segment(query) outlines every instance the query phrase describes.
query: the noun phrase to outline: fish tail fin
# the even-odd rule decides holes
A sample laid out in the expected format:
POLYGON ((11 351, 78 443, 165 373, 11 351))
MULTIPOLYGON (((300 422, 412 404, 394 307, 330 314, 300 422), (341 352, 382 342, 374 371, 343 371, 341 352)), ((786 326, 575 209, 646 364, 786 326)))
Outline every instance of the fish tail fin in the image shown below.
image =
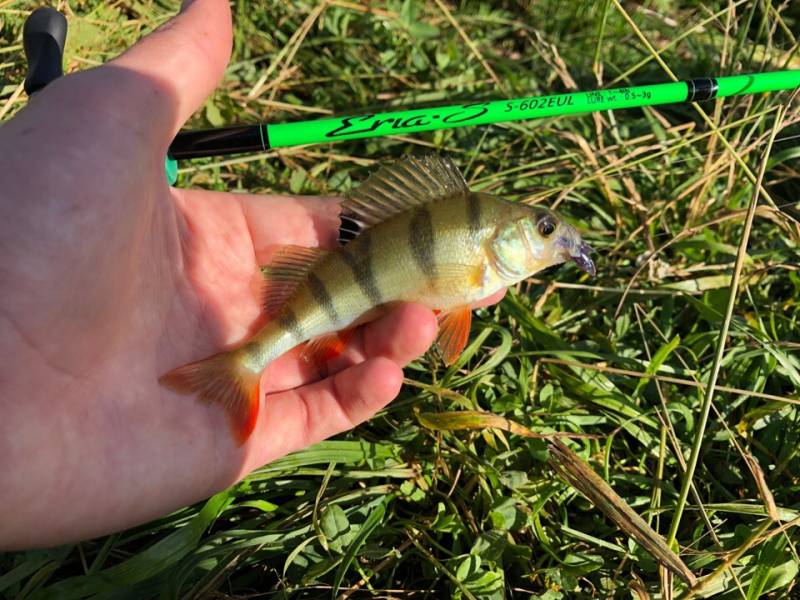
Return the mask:
POLYGON ((220 405, 225 408, 237 444, 241 446, 248 439, 255 427, 259 411, 260 397, 260 373, 254 372, 242 364, 238 353, 235 351, 218 353, 199 361, 186 364, 170 371, 159 378, 159 383, 178 393, 185 394, 197 393, 202 402, 220 405))

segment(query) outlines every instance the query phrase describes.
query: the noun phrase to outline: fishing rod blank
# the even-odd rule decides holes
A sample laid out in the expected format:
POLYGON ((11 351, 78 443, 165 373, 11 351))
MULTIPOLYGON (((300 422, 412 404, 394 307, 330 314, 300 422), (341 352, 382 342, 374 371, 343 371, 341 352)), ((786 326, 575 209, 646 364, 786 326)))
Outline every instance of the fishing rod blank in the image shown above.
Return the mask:
MULTIPOLYGON (((454 128, 543 118, 608 110, 702 101, 726 97, 800 88, 800 70, 782 71, 690 80, 677 82, 472 103, 272 124, 242 125, 205 130, 180 132, 171 145, 165 163, 168 181, 173 184, 177 177, 177 159, 184 159, 266 151, 270 149, 454 128)), ((45 8, 36 10, 26 20, 23 37, 28 66, 25 88, 30 95, 61 75, 63 51, 67 28, 66 18, 54 9, 45 8)))
POLYGON ((704 101, 718 98, 800 88, 800 70, 781 71, 711 78, 702 78, 676 82, 542 96, 397 111, 284 123, 247 125, 206 130, 179 132, 170 147, 170 155, 174 160, 219 155, 265 151, 269 149, 420 132, 468 126, 473 126, 628 108, 704 101))

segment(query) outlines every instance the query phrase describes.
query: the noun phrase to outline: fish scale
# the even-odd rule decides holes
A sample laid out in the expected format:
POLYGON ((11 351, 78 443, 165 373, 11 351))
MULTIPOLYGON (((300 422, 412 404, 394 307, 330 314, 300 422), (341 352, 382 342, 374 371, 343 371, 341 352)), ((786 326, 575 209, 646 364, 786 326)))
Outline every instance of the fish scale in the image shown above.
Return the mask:
POLYGON ((398 302, 418 302, 440 313, 440 331, 437 341, 446 363, 453 363, 467 342, 471 315, 471 304, 550 266, 571 259, 593 275, 594 269, 587 247, 576 230, 550 211, 471 191, 450 158, 432 155, 407 158, 379 170, 347 197, 342 207, 343 216, 362 229, 352 241, 333 251, 294 247, 281 249, 266 274, 265 309, 269 322, 240 347, 178 368, 160 377, 163 384, 181 393, 194 393, 207 402, 220 404, 227 409, 237 442, 244 443, 256 425, 260 402, 259 380, 262 372, 276 357, 305 342, 304 359, 320 363, 340 353, 356 326, 373 319, 398 302))

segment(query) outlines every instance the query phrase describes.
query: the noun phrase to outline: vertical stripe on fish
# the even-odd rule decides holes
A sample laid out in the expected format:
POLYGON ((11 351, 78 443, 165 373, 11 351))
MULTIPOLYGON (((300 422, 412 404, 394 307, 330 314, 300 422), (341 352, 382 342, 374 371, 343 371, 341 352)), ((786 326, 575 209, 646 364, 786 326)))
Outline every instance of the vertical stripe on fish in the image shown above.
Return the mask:
POLYGON ((368 231, 363 233, 350 244, 342 249, 341 256, 345 263, 350 267, 357 284, 367 298, 376 306, 383 303, 383 298, 376 279, 372 263, 372 244, 370 232, 368 231))
POLYGON ((324 283, 314 272, 309 273, 307 282, 313 299, 324 312, 332 323, 336 324, 340 322, 340 318, 332 299, 324 283))
POLYGON ((302 341, 304 338, 303 331, 294 312, 291 308, 287 307, 278 315, 276 321, 279 326, 283 328, 290 333, 295 338, 302 341))
POLYGON ((435 243, 432 220, 430 210, 424 206, 415 211, 413 216, 409 223, 409 243, 416 263, 428 280, 429 284, 433 285, 436 275, 435 248, 435 243))
POLYGON ((474 239, 478 239, 482 228, 481 217, 481 211, 480 200, 477 194, 469 193, 466 200, 467 218, 470 236, 474 239))

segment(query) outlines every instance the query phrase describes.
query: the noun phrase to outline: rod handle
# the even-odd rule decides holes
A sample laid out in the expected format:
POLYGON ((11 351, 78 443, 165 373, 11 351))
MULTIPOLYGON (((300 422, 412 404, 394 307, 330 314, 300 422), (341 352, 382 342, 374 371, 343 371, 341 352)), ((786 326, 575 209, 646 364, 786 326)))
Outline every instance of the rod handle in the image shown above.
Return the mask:
POLYGON ((26 19, 23 30, 23 44, 28 66, 27 74, 24 83, 24 89, 28 95, 32 95, 62 75, 63 71, 62 63, 67 31, 67 21, 64 15, 51 7, 43 7, 36 10, 26 19))

